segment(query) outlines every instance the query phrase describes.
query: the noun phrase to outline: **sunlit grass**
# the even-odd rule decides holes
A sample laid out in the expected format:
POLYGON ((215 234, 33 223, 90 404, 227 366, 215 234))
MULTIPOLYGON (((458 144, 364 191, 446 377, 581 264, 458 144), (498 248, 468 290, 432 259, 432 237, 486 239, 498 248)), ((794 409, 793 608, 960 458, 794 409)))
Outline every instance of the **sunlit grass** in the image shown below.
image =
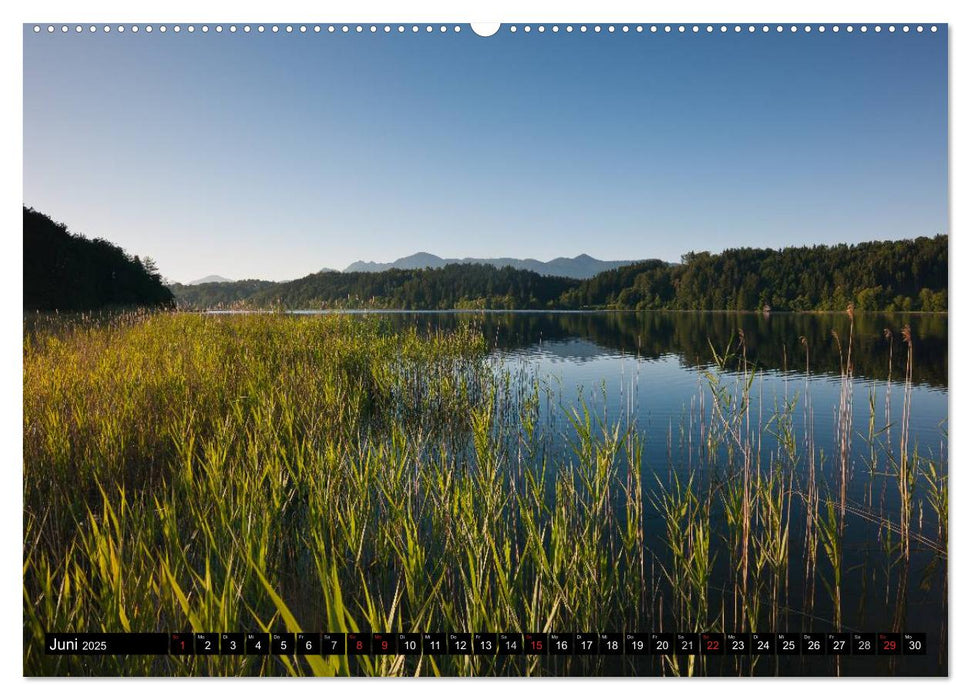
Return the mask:
MULTIPOLYGON (((793 431, 794 399, 764 417, 752 411, 754 368, 733 376, 714 365, 703 379, 711 400, 696 421, 704 468, 685 471, 676 454, 644 483, 643 433, 627 422, 607 423, 581 405, 568 407, 560 431, 547 431, 540 418, 546 388, 488 362, 486 343, 473 323, 450 333, 392 330, 373 319, 330 316, 151 314, 105 319, 64 319, 33 326, 24 338, 24 671, 30 675, 62 674, 201 675, 388 675, 594 673, 603 670, 603 659, 444 657, 55 657, 42 654, 44 631, 645 631, 673 624, 678 631, 752 631, 786 626, 791 571, 830 592, 839 626, 843 535, 839 497, 817 484, 815 445, 793 431), (761 436, 772 434, 780 448, 764 461, 761 436), (806 531, 794 528, 793 502, 805 511, 806 531), (723 582, 713 580, 718 566, 729 573, 723 582)), ((933 539, 946 557, 947 517, 946 460, 909 459, 908 498, 914 498, 916 473, 926 485, 928 511, 936 514, 933 539)), ((705 673, 703 661, 679 658, 653 666, 658 673, 705 673)), ((896 553, 909 552, 911 507, 895 525, 896 553)))

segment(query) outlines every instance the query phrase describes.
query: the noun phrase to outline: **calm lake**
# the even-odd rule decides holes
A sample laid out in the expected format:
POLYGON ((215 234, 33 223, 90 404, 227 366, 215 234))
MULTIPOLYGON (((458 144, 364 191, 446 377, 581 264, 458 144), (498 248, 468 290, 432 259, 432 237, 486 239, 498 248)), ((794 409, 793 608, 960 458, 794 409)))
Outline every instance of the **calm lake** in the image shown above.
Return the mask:
MULTIPOLYGON (((845 314, 768 314, 645 312, 361 312, 395 328, 415 327, 431 333, 473 323, 487 338, 493 366, 508 377, 510 420, 516 420, 519 402, 538 398, 538 428, 547 436, 544 458, 554 465, 572 459, 570 416, 587 409, 595 425, 635 430, 642 442, 641 471, 646 492, 691 480, 698 492, 713 492, 739 475, 726 466, 735 459, 724 446, 707 450, 706 437, 719 429, 713 408, 716 396, 737 410, 747 391, 748 399, 744 430, 758 447, 753 469, 764 476, 780 470, 789 440, 791 475, 781 489, 784 507, 779 529, 788 533, 784 581, 779 584, 776 632, 913 632, 926 634, 926 655, 854 658, 837 669, 845 675, 946 673, 947 605, 946 528, 935 513, 932 484, 947 484, 948 348, 947 315, 857 314, 853 321, 845 314), (839 625, 834 624, 833 565, 827 575, 825 547, 815 544, 818 574, 801 572, 813 526, 806 504, 807 484, 815 483, 819 502, 836 502, 841 465, 846 465, 845 530, 841 541, 839 625), (903 557, 900 533, 901 487, 897 457, 903 445, 912 465, 907 490, 910 507, 910 552, 903 557)), ((725 620, 724 631, 733 629, 733 562, 724 507, 711 510, 713 560, 709 607, 725 620)), ((829 674, 841 663, 833 657, 778 657, 753 673, 829 674)), ((648 538, 659 572, 665 571, 663 514, 654 500, 646 508, 648 538)), ((676 623, 665 608, 664 593, 651 593, 659 597, 651 631, 676 623)), ((715 662, 708 672, 731 671, 737 659, 715 662)))
MULTIPOLYGON (((547 422, 555 424, 581 402, 605 421, 632 420, 647 440, 646 466, 654 465, 660 448, 667 455, 669 432, 688 418, 711 393, 704 373, 716 367, 715 354, 732 356, 723 364, 725 379, 744 382, 743 364, 754 377, 752 388, 753 410, 760 410, 765 418, 785 401, 796 399, 801 407, 792 416, 800 431, 806 430, 802 402, 808 394, 813 406, 815 446, 828 452, 836 441, 835 418, 842 386, 841 371, 849 359, 852 370, 852 411, 854 430, 867 432, 873 400, 877 431, 885 428, 898 443, 908 351, 900 332, 909 325, 912 339, 912 385, 909 442, 921 452, 946 450, 948 407, 948 319, 946 314, 856 314, 851 351, 849 347, 850 319, 844 314, 676 312, 487 312, 339 311, 377 318, 395 328, 415 327, 431 332, 472 324, 481 329, 489 345, 493 362, 513 373, 520 383, 537 383, 544 389, 547 422)), ((296 311, 300 315, 332 312, 296 311)), ((864 466, 854 458, 855 469, 864 466)))

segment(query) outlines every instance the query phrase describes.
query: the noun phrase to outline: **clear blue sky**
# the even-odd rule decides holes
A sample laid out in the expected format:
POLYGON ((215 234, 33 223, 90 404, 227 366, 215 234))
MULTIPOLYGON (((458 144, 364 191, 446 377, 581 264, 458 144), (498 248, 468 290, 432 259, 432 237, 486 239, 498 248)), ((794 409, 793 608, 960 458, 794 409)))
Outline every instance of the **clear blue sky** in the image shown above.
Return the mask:
POLYGON ((482 39, 465 27, 460 34, 277 34, 183 33, 38 34, 24 27, 24 201, 85 235, 105 237, 135 254, 153 256, 164 276, 182 282, 215 273, 232 278, 288 279, 360 259, 386 261, 422 250, 449 257, 513 256, 545 259, 584 252, 603 259, 678 258, 686 251, 900 238, 947 232, 947 31, 915 33, 650 34, 508 33, 482 39))

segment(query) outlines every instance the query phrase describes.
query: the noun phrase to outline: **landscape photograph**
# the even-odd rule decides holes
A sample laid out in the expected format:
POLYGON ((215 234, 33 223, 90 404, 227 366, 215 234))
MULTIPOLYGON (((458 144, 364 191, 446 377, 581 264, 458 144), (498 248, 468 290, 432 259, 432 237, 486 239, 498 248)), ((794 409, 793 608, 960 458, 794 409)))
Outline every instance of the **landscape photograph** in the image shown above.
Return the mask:
POLYGON ((23 675, 33 677, 311 676, 452 677, 945 677, 949 676, 948 24, 502 24, 485 31, 466 24, 195 24, 25 24, 23 28, 23 675))

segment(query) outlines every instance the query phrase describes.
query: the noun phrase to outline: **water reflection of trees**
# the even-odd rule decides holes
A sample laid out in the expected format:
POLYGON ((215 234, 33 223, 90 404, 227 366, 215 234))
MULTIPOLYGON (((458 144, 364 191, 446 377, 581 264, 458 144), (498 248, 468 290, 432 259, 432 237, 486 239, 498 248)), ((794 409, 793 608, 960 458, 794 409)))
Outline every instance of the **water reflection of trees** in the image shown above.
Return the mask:
MULTIPOLYGON (((846 314, 772 314, 692 312, 623 312, 535 313, 425 314, 417 322, 437 328, 472 322, 481 327, 490 344, 503 349, 526 348, 539 342, 584 338, 608 350, 625 352, 651 359, 674 353, 689 367, 712 362, 712 345, 721 355, 729 345, 735 354, 734 363, 740 363, 742 342, 749 362, 765 369, 805 371, 807 356, 811 373, 839 375, 842 349, 844 363, 850 324, 846 314)), ((910 325, 914 340, 914 382, 944 388, 948 387, 947 314, 857 314, 854 325, 853 370, 857 377, 885 380, 890 369, 890 341, 885 336, 885 328, 893 332, 892 375, 895 380, 903 376, 906 354, 901 335, 902 327, 910 325)), ((416 323, 414 315, 395 316, 393 323, 416 323)))

